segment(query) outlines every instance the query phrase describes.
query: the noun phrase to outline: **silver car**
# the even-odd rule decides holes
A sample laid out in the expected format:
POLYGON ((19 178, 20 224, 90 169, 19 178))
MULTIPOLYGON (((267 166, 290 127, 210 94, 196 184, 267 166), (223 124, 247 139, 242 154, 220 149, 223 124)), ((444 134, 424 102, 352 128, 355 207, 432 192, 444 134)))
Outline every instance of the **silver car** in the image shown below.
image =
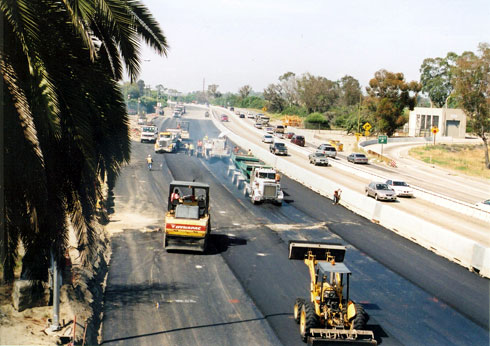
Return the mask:
POLYGON ((320 152, 314 152, 316 153, 311 153, 309 156, 309 160, 310 164, 319 165, 323 165, 328 166, 328 159, 327 155, 320 152))
POLYGON ((368 163, 368 159, 364 154, 360 153, 351 153, 347 158, 347 160, 348 162, 357 163, 355 164, 360 163, 366 164, 368 163))
POLYGON ((319 152, 324 154, 331 158, 335 158, 337 155, 337 149, 329 144, 322 144, 318 146, 316 152, 319 152))
POLYGON ((371 196, 378 200, 396 201, 397 199, 395 191, 390 188, 386 183, 380 182, 370 182, 365 188, 365 192, 367 197, 371 196))

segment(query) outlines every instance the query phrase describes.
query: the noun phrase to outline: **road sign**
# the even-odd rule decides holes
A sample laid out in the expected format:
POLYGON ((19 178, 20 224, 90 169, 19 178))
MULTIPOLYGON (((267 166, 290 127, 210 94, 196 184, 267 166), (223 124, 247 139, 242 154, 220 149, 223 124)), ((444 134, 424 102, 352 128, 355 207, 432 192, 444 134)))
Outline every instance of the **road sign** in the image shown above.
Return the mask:
POLYGON ((431 131, 433 134, 437 134, 439 131, 438 127, 437 126, 433 126, 431 129, 431 131))
POLYGON ((356 141, 358 142, 360 138, 361 136, 362 138, 362 133, 355 133, 356 141))
POLYGON ((262 110, 264 112, 268 111, 267 110, 267 107, 263 107, 262 110))
POLYGON ((372 127, 370 123, 366 122, 363 126, 363 128, 365 131, 369 131, 372 127))
POLYGON ((378 138, 378 144, 387 144, 387 136, 385 135, 379 135, 378 138))
POLYGON ((370 131, 366 130, 365 132, 365 136, 368 137, 370 135, 370 131))

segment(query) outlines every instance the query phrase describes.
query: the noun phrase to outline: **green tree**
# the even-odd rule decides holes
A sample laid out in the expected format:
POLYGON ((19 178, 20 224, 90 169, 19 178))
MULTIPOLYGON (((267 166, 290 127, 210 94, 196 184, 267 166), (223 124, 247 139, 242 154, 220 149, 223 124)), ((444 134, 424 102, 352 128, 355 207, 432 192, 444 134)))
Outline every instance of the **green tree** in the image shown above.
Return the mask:
POLYGON ((305 127, 308 128, 314 128, 321 129, 330 128, 328 119, 322 114, 317 112, 315 112, 308 115, 305 120, 305 127))
POLYGON ((244 99, 248 97, 252 91, 252 87, 249 85, 245 85, 239 89, 239 92, 241 99, 244 99))
POLYGON ((351 76, 346 75, 339 80, 340 90, 340 103, 345 106, 358 105, 361 99, 362 94, 360 85, 358 80, 351 76))
POLYGON ((457 54, 450 52, 443 58, 428 58, 423 61, 420 70, 421 73, 420 82, 422 86, 421 91, 428 94, 429 98, 437 107, 443 107, 453 90, 453 86, 451 82, 452 76, 452 72, 458 58, 457 54))
POLYGON ((405 108, 414 109, 417 94, 421 88, 420 84, 414 81, 408 83, 405 81, 403 73, 393 73, 383 69, 376 72, 374 78, 370 80, 369 85, 366 89, 370 97, 368 103, 375 116, 377 124, 377 129, 381 132, 385 133, 389 136, 393 135, 396 129, 406 123, 407 119, 403 115, 405 108))
POLYGON ((490 170, 490 163, 488 149, 488 139, 487 135, 490 131, 490 45, 487 43, 480 43, 479 48, 479 55, 470 52, 466 52, 461 55, 457 61, 452 81, 455 89, 455 93, 460 105, 464 110, 468 117, 469 124, 475 133, 482 139, 484 144, 485 162, 486 168, 490 170))
POLYGON ((220 97, 221 95, 222 94, 218 91, 219 85, 214 84, 210 84, 209 86, 208 84, 208 93, 214 98, 220 97))
POLYGON ((327 112, 335 103, 339 97, 339 90, 338 83, 331 81, 324 77, 317 77, 307 73, 298 80, 298 89, 299 97, 301 101, 307 109, 308 113, 317 112, 327 112))
POLYGON ((293 72, 288 72, 283 74, 283 75, 279 77, 280 84, 282 88, 283 97, 286 101, 287 107, 291 107, 298 104, 299 97, 298 92, 298 85, 297 81, 296 76, 293 72))
POLYGON ((5 146, 5 232, 1 241, 4 280, 11 281, 20 240, 26 250, 23 259, 23 276, 32 279, 45 279, 51 250, 57 258, 61 259, 66 250, 69 224, 73 225, 78 241, 78 248, 84 261, 89 260, 96 235, 93 225, 96 200, 100 198, 102 184, 107 181, 113 182, 122 165, 129 160, 130 143, 125 101, 117 81, 122 78, 123 66, 133 82, 138 73, 140 64, 138 38, 142 38, 160 54, 166 54, 166 40, 158 25, 144 6, 137 1, 116 0, 110 2, 90 0, 62 1, 39 0, 34 2, 0 0, 0 13, 4 27, 4 44, 0 50, 0 72, 6 88, 3 94, 5 146))
POLYGON ((265 89, 264 90, 263 94, 265 100, 268 101, 268 108, 270 112, 280 112, 284 109, 285 103, 285 101, 282 96, 282 87, 279 85, 275 84, 271 84, 265 89))

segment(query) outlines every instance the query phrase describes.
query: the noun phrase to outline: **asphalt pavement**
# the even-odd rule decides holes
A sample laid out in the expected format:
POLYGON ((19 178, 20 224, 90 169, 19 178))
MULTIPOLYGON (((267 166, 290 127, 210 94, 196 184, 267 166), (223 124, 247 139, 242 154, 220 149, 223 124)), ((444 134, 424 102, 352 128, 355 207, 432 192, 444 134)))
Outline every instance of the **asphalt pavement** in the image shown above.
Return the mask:
MULTIPOLYGON (((489 281, 414 244, 388 230, 366 220, 291 180, 283 178, 282 182, 286 195, 286 203, 281 207, 270 204, 253 205, 231 182, 226 173, 227 163, 220 160, 206 160, 186 156, 182 153, 155 155, 150 144, 133 143, 132 165, 124 169, 116 185, 115 212, 112 223, 129 215, 122 228, 112 239, 113 252, 107 286, 102 338, 105 345, 266 345, 270 344, 301 345, 297 326, 292 318, 292 307, 296 297, 308 297, 309 271, 302 261, 288 261, 287 241, 293 239, 340 242, 348 246, 345 262, 353 273, 351 280, 351 298, 363 304, 371 318, 368 325, 381 345, 488 345, 489 281), (208 254, 180 253, 166 253, 162 248, 162 222, 170 179, 194 179, 210 184, 213 237, 208 254), (150 153, 154 156, 155 170, 148 173, 143 159, 150 153)), ((216 137, 219 133, 210 120, 189 119, 191 137, 194 141, 205 136, 216 137)), ((160 118, 156 121, 161 129, 173 126, 174 119, 160 118)), ((198 118, 203 115, 188 108, 191 118, 198 118)))

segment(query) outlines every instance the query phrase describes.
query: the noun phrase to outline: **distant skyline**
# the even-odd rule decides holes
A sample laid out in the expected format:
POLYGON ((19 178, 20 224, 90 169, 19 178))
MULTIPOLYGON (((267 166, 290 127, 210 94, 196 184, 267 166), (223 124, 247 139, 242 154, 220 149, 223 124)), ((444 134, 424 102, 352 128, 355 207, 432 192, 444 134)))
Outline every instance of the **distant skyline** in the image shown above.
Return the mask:
POLYGON ((158 84, 184 92, 202 90, 204 78, 206 90, 209 84, 218 84, 221 92, 236 92, 245 84, 251 85, 254 91, 260 92, 271 83, 277 83, 279 76, 289 71, 299 75, 307 72, 336 81, 345 75, 352 75, 365 87, 376 71, 383 68, 393 72, 403 72, 407 81, 420 80, 419 70, 424 58, 444 56, 450 51, 460 54, 465 51, 476 51, 480 42, 490 42, 490 0, 469 1, 455 0, 369 1, 359 0, 341 1, 311 0, 181 0, 177 1, 143 0, 162 28, 170 46, 167 58, 158 56, 142 43, 142 71, 139 78, 153 88, 158 84))

